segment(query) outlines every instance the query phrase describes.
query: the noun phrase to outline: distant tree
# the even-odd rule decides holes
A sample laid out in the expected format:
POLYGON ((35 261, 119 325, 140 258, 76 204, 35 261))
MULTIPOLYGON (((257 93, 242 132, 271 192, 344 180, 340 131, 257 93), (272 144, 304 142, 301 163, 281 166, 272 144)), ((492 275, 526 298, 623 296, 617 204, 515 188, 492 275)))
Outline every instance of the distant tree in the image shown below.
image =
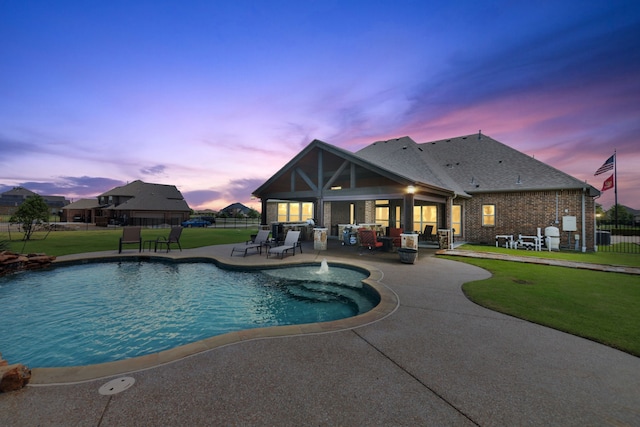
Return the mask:
POLYGON ((21 224, 24 232, 23 240, 29 240, 32 234, 40 223, 47 223, 49 219, 49 207, 41 196, 37 195, 29 196, 18 208, 14 215, 13 214, 9 220, 10 223, 17 224, 21 224))
POLYGON ((247 214, 248 217, 251 218, 259 218, 261 217, 260 213, 256 210, 252 208, 250 208, 247 214))
POLYGON ((619 224, 629 224, 633 222, 633 215, 622 205, 615 205, 607 211, 606 216, 607 216, 607 220, 614 221, 616 220, 616 206, 617 206, 617 220, 619 224))

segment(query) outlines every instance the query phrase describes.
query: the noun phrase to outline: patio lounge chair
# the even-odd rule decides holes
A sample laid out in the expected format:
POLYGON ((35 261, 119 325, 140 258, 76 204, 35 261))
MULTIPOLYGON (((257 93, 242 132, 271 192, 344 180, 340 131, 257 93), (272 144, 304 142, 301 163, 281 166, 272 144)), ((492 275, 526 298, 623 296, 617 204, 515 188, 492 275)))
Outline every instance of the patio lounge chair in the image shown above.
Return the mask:
POLYGON ((155 245, 154 251, 158 252, 157 251, 158 247, 163 245, 167 245, 167 252, 169 252, 171 244, 175 244, 179 246, 180 251, 182 251, 180 243, 180 239, 183 227, 173 227, 170 232, 168 237, 164 237, 162 236, 157 238, 155 245))
POLYGON ((141 227, 123 227, 123 234, 119 240, 119 253, 123 252, 122 251, 122 246, 125 244, 138 244, 140 253, 142 249, 141 227))
POLYGON ((281 260, 284 256, 284 253, 292 250, 295 257, 295 249, 296 247, 300 248, 300 252, 302 252, 301 245, 299 241, 300 231, 288 230, 287 234, 283 245, 270 248, 267 253, 267 257, 272 254, 280 254, 281 260))
POLYGON ((253 240, 246 241, 244 245, 239 245, 232 248, 231 257, 234 252, 243 252, 243 256, 246 256, 248 250, 255 249, 261 254, 262 247, 269 238, 270 230, 259 230, 257 234, 253 240))
POLYGON ((360 249, 364 248, 368 248, 369 250, 381 248, 383 247, 383 242, 377 241, 376 234, 372 229, 361 228, 357 230, 359 236, 360 242, 360 249))

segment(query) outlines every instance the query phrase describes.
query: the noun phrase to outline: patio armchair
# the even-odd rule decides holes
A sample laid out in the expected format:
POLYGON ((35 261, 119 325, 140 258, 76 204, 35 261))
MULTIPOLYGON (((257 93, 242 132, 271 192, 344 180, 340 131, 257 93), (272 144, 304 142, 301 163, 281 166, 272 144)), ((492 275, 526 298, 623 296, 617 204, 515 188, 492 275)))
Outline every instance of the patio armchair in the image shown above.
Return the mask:
POLYGON ((392 238, 392 245, 395 247, 400 247, 401 245, 401 234, 403 233, 403 229, 401 228, 390 227, 389 230, 389 237, 392 238))
POLYGON ((357 230, 360 242, 360 250, 363 248, 368 248, 369 250, 382 248, 384 243, 377 240, 376 234, 372 229, 361 228, 357 230))
POLYGON ((123 227, 123 234, 119 240, 119 253, 123 252, 122 251, 122 246, 126 244, 138 244, 140 253, 142 249, 141 227, 123 227))
POLYGON ((167 253, 170 251, 171 244, 175 244, 179 247, 180 251, 182 251, 180 243, 180 239, 183 228, 181 227, 173 227, 170 232, 168 237, 161 236, 156 239, 154 251, 158 252, 157 251, 158 247, 162 247, 162 245, 166 245, 167 249, 167 253))

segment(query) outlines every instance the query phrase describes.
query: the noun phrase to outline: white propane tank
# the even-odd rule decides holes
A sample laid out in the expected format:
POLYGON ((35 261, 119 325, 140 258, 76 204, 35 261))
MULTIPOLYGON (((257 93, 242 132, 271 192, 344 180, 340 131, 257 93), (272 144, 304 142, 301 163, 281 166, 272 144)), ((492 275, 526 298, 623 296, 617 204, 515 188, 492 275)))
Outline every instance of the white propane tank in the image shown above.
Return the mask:
POLYGON ((560 239, 560 235, 558 227, 550 226, 545 228, 545 234, 547 245, 549 250, 559 250, 560 239))

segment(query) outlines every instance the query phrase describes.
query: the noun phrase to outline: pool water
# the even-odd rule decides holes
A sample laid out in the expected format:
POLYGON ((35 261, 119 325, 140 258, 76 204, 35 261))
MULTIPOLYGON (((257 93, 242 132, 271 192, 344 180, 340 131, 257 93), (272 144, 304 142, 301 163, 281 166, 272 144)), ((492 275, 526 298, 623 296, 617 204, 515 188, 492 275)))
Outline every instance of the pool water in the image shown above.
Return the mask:
POLYGON ((328 272, 321 273, 318 266, 310 266, 254 271, 234 271, 222 269, 211 263, 195 262, 128 261, 80 264, 41 271, 25 272, 0 278, 0 350, 5 360, 31 367, 66 367, 115 361, 157 352, 225 333, 259 327, 323 322, 351 317, 368 311, 379 303, 379 296, 360 282, 367 276, 361 272, 350 268, 330 267, 328 272))

